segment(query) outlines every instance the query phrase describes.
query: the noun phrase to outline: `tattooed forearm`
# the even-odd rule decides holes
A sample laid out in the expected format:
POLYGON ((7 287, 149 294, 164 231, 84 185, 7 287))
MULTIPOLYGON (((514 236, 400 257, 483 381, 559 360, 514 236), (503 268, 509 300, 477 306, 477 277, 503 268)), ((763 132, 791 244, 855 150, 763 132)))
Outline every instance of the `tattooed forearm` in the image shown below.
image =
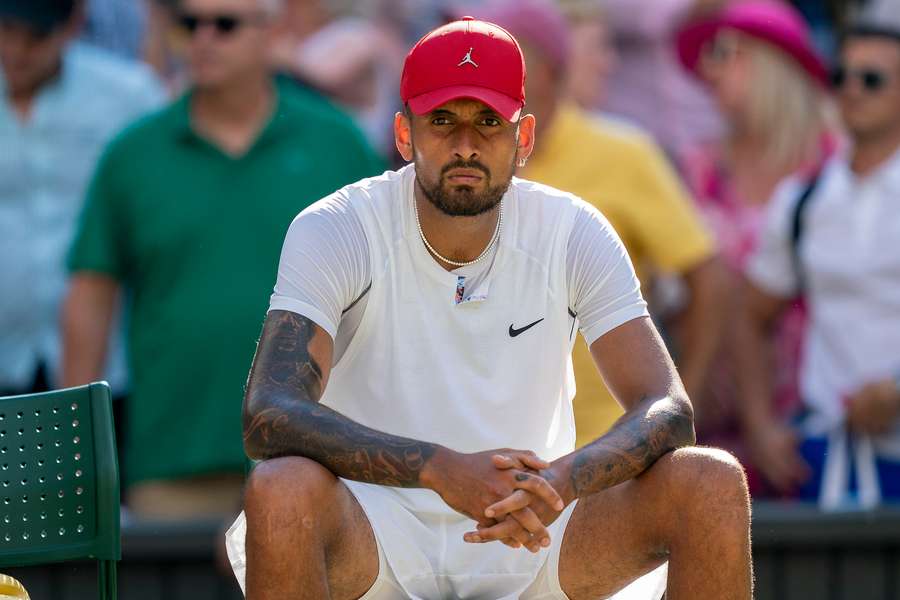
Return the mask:
POLYGON ((312 354, 316 335, 326 335, 309 319, 290 312, 272 311, 268 316, 248 382, 244 405, 244 446, 252 458, 271 458, 291 455, 307 457, 318 462, 339 476, 360 481, 399 487, 420 487, 419 476, 426 462, 436 450, 436 445, 382 433, 359 424, 318 402, 324 390, 323 369, 312 354))
POLYGON ((571 470, 571 484, 576 497, 583 497, 603 490, 633 478, 647 469, 664 454, 679 447, 695 444, 692 412, 688 403, 666 398, 645 401, 621 418, 607 434, 576 452, 573 458, 571 470))

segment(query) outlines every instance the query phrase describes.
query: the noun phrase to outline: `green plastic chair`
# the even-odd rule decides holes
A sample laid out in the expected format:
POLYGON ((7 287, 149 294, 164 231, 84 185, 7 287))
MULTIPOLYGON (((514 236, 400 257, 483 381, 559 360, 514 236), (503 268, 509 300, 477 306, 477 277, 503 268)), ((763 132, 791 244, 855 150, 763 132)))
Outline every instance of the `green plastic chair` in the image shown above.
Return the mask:
POLYGON ((0 398, 0 568, 52 563, 86 558, 98 560, 99 597, 104 600, 116 600, 116 561, 121 559, 119 478, 109 386, 105 383, 93 383, 86 386, 43 393, 0 398))

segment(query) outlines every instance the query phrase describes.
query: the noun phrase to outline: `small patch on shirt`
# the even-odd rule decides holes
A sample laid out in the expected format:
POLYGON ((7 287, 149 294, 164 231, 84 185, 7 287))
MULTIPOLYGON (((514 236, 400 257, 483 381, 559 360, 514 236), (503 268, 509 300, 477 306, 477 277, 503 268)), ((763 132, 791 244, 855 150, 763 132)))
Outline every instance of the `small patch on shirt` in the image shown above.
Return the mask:
POLYGON ((458 276, 455 297, 455 304, 459 304, 464 302, 465 296, 465 276, 458 276))
POLYGON ((465 290, 465 276, 458 276, 456 290, 454 298, 454 304, 457 305, 473 302, 485 301, 488 298, 487 289, 483 284, 474 294, 466 295, 465 290))

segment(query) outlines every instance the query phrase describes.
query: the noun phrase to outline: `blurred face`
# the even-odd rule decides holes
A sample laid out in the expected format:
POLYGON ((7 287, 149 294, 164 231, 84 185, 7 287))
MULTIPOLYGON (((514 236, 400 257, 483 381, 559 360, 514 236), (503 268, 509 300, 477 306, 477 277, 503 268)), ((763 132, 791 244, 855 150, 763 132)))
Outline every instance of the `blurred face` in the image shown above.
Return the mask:
POLYGON ((523 116, 518 124, 508 122, 483 103, 474 100, 458 99, 443 105, 425 115, 410 115, 398 114, 395 123, 395 134, 398 149, 405 160, 415 162, 417 180, 421 190, 431 203, 445 214, 453 216, 475 216, 491 210, 498 204, 509 185, 518 159, 527 158, 533 145, 534 118, 530 115, 523 116))
POLYGON ((32 93, 56 74, 60 66, 62 54, 73 33, 73 27, 61 27, 48 33, 38 32, 20 22, 0 18, 0 67, 2 67, 7 89, 11 96, 18 96, 32 93))
POLYGON ((527 39, 519 39, 526 65, 526 95, 529 112, 534 114, 540 127, 545 127, 550 123, 557 101, 557 97, 562 93, 561 84, 561 79, 563 75, 536 45, 531 44, 527 39))
POLYGON ((721 31, 707 46, 701 58, 700 74, 709 85, 714 98, 722 114, 731 120, 737 120, 745 109, 749 92, 751 78, 749 57, 745 45, 741 43, 741 35, 735 32, 721 31))
POLYGON ((838 99, 846 127, 855 138, 862 139, 881 136, 886 132, 896 133, 900 128, 900 43, 891 39, 875 37, 862 37, 848 40, 841 53, 841 62, 835 73, 834 81, 838 99))
POLYGON ((176 18, 178 26, 186 38, 187 58, 194 85, 200 89, 215 88, 241 81, 246 77, 265 72, 268 67, 268 42, 274 23, 274 18, 263 9, 262 0, 183 0, 176 18))
POLYGON ((609 29, 602 19, 596 18, 576 22, 571 29, 571 49, 569 83, 569 94, 580 106, 591 109, 602 103, 605 84, 617 61, 617 57, 609 29))

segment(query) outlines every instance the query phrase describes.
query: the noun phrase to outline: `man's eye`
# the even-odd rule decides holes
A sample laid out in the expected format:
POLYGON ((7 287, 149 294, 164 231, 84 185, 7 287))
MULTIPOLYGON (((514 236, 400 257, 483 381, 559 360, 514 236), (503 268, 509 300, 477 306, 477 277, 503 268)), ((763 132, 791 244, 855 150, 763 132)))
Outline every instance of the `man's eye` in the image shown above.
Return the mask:
POLYGON ((501 122, 499 118, 493 117, 487 117, 483 119, 482 124, 489 127, 493 127, 500 126, 501 122))
POLYGON ((445 117, 436 117, 432 119, 432 124, 435 125, 446 125, 450 124, 450 120, 445 117))

